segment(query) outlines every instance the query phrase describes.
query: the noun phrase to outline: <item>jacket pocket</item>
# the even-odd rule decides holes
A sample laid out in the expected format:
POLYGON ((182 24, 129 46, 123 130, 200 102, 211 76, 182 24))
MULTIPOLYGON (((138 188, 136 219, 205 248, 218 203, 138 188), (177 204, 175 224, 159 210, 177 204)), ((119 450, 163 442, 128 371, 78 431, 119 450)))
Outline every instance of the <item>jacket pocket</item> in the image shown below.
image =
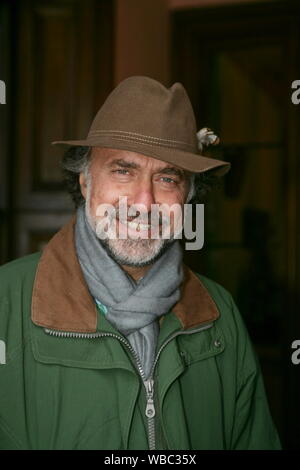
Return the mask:
POLYGON ((177 337, 179 351, 182 359, 186 365, 188 365, 220 354, 224 351, 226 346, 224 336, 222 330, 214 323, 212 327, 206 330, 185 335, 181 335, 177 337))

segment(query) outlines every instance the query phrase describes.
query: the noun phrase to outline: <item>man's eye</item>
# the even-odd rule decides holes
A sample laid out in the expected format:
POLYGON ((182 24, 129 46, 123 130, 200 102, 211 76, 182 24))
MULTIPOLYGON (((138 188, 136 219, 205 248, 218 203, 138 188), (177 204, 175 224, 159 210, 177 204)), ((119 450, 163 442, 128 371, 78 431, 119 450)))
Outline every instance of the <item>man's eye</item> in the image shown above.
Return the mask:
POLYGON ((177 181, 169 177, 162 177, 160 178, 164 181, 163 182, 171 184, 176 184, 177 182, 177 181))
POLYGON ((118 170, 114 170, 113 173, 116 173, 124 175, 129 174, 129 171, 125 169, 116 169, 118 170))

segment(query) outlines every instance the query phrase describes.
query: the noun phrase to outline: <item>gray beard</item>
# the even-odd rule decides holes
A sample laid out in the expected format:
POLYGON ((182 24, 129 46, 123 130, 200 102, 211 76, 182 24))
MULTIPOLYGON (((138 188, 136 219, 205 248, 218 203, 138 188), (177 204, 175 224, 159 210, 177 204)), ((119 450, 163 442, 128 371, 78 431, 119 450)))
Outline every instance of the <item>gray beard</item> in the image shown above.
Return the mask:
POLYGON ((113 240, 105 239, 103 240, 99 239, 100 244, 101 243, 108 253, 118 264, 133 267, 143 267, 152 264, 163 255, 169 246, 175 240, 154 240, 157 244, 154 250, 151 246, 154 242, 153 240, 113 240), (140 259, 138 259, 137 255, 131 257, 129 252, 133 250, 136 254, 137 247, 139 251, 143 251, 143 255, 140 255, 140 259))

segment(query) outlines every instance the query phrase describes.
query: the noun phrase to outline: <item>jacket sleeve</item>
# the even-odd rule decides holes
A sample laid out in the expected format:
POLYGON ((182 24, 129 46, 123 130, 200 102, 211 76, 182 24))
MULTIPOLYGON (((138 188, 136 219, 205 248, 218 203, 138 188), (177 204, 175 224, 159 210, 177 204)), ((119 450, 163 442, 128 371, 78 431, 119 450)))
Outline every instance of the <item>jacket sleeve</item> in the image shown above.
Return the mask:
POLYGON ((265 391, 261 369, 255 352, 253 348, 247 331, 242 319, 236 306, 232 299, 233 312, 238 329, 237 334, 238 338, 237 343, 237 383, 238 383, 232 433, 231 448, 237 450, 280 450, 281 446, 279 438, 270 413, 265 391))

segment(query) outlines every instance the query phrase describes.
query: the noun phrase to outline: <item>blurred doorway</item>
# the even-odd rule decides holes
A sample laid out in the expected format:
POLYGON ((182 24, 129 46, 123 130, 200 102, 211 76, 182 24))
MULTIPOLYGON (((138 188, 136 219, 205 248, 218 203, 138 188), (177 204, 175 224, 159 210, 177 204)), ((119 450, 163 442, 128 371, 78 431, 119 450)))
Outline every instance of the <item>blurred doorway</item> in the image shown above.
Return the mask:
POLYGON ((14 0, 0 0, 1 78, 7 80, 7 104, 1 108, 0 123, 1 150, 0 169, 0 263, 40 250, 45 244, 70 217, 74 209, 63 185, 60 165, 63 149, 52 146, 51 141, 80 137, 86 135, 91 121, 113 87, 113 70, 114 4, 105 0, 30 0, 22 2, 14 0))

